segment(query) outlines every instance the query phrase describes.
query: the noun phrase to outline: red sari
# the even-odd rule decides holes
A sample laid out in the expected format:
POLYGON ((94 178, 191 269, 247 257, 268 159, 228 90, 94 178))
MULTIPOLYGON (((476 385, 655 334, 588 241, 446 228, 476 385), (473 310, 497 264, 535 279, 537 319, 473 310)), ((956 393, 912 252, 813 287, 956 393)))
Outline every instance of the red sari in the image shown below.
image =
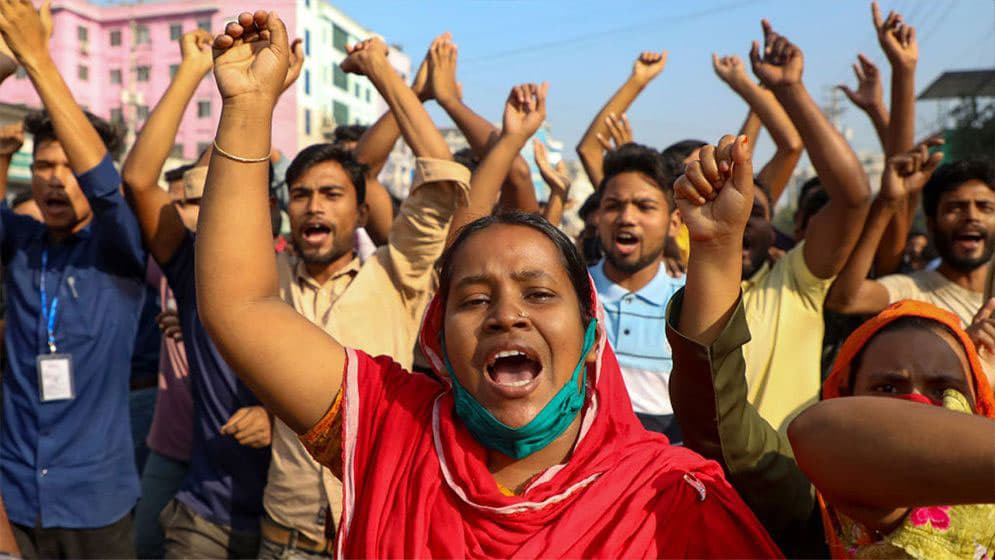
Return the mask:
MULTIPOLYGON (((588 372, 588 390, 579 438, 569 459, 537 476, 520 496, 502 494, 486 463, 487 453, 455 415, 450 387, 425 375, 411 374, 386 357, 374 358, 349 349, 341 396, 327 416, 301 438, 318 461, 332 465, 341 449, 344 507, 338 535, 338 557, 360 558, 487 557, 497 558, 690 557, 755 558, 782 557, 780 552, 755 517, 726 480, 719 465, 642 428, 634 414, 613 351, 599 327, 597 368, 588 372)), ((447 377, 438 351, 444 306, 436 297, 428 309, 419 341, 441 379, 447 377)))

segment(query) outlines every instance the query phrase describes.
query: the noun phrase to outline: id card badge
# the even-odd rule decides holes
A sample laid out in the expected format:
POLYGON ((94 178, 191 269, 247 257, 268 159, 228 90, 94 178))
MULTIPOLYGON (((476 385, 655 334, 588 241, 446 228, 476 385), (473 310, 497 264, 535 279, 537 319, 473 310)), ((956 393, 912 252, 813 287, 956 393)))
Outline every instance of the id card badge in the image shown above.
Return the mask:
POLYGON ((73 380, 72 359, 71 354, 46 354, 37 356, 37 367, 39 378, 39 384, 40 398, 42 402, 47 402, 72 399, 75 397, 73 380))

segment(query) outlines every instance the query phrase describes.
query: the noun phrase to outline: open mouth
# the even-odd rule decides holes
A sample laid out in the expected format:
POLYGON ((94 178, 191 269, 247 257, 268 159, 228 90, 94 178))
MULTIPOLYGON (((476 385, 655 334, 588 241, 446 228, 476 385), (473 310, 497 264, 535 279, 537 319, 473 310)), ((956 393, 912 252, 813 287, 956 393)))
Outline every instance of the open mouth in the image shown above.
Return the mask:
POLYGON ((331 229, 329 226, 322 224, 317 223, 306 225, 302 230, 302 237, 305 242, 311 245, 320 245, 331 235, 331 229))
POLYGON ((953 236, 954 244, 960 248, 969 251, 973 251, 981 248, 984 242, 984 235, 977 232, 965 232, 953 236))
POLYGON ((504 350, 497 353, 489 360, 485 369, 490 380, 499 386, 513 389, 526 387, 536 380, 542 369, 541 363, 535 358, 520 350, 504 350))
POLYGON ((44 204, 47 210, 51 212, 56 212, 68 210, 70 208, 70 204, 67 198, 59 195, 49 195, 44 200, 44 204))
POLYGON ((623 231, 616 233, 614 240, 616 248, 619 252, 626 255, 634 252, 639 244, 639 239, 632 233, 623 231))

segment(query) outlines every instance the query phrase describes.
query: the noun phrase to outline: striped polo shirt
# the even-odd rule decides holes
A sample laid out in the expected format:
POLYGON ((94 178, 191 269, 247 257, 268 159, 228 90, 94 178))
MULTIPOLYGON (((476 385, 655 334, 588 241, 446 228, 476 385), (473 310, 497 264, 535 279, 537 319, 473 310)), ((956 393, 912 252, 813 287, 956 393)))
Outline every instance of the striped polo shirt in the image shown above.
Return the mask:
POLYGON ((653 280, 634 293, 616 284, 604 274, 604 259, 589 269, 605 312, 606 329, 609 340, 615 352, 635 411, 647 429, 667 433, 679 439, 679 433, 667 428, 672 422, 673 410, 670 402, 668 382, 672 366, 671 348, 666 338, 666 310, 670 299, 685 283, 684 277, 672 278, 662 264, 653 280))

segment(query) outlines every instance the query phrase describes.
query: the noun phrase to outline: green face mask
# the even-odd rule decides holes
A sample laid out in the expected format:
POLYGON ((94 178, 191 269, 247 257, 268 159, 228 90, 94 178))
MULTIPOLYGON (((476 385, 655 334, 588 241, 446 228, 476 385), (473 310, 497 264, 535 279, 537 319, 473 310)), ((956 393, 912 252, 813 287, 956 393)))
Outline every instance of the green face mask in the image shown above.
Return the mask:
POLYGON ((473 436, 484 446, 516 459, 528 456, 544 448, 566 430, 582 409, 585 399, 586 374, 585 359, 594 344, 596 336, 596 320, 592 319, 587 328, 581 357, 571 377, 534 419, 524 426, 517 428, 512 428, 499 421, 460 384, 450 363, 443 338, 442 351, 445 365, 453 385, 455 411, 473 436), (577 380, 583 375, 583 383, 577 380))

